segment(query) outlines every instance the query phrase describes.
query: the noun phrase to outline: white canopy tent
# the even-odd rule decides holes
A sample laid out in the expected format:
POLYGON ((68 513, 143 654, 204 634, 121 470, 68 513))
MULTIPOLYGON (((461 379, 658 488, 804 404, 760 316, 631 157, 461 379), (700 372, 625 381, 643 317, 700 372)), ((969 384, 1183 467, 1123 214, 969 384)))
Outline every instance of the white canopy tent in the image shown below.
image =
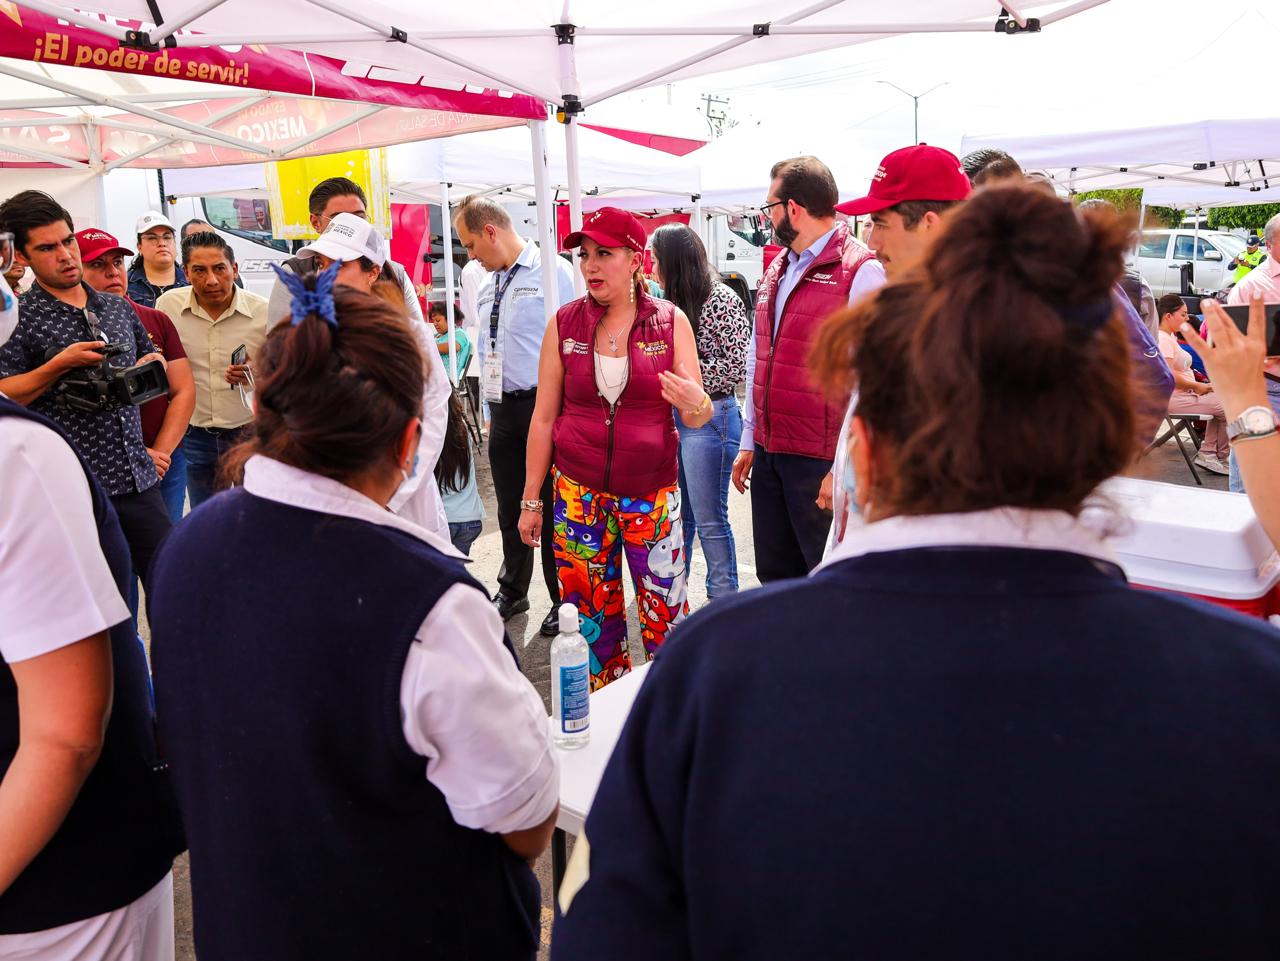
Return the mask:
MULTIPOLYGON (((962 143, 962 153, 985 147, 1007 150, 1025 169, 1044 171, 1054 182, 1074 193, 1099 189, 1142 188, 1158 186, 1223 187, 1246 193, 1280 186, 1280 120, 1273 118, 1212 120, 1162 126, 1060 131, 1034 136, 1011 134, 966 135, 962 143)), ((1244 198, 1237 203, 1255 202, 1244 198)))
POLYGON ((1280 181, 1275 187, 1259 190, 1231 187, 1184 185, 1148 187, 1144 189, 1143 203, 1148 206, 1203 209, 1244 205, 1280 203, 1280 181))
MULTIPOLYGON (((131 44, 175 43, 179 47, 268 43, 336 56, 373 74, 408 84, 451 82, 497 86, 556 103, 566 116, 566 147, 571 224, 582 223, 577 118, 582 110, 618 94, 662 82, 773 61, 903 33, 992 32, 1031 33, 1107 0, 1010 0, 994 12, 992 0, 917 0, 909 5, 870 0, 652 0, 642 7, 556 0, 487 0, 483 5, 426 5, 406 0, 369 0, 357 6, 332 0, 281 0, 268 6, 254 0, 99 0, 100 15, 87 14, 71 0, 23 0, 24 6, 50 13, 131 44), (159 11, 161 24, 139 30, 122 26, 110 17, 150 22, 159 11)), ((544 262, 546 287, 555 289, 549 259, 544 262)))

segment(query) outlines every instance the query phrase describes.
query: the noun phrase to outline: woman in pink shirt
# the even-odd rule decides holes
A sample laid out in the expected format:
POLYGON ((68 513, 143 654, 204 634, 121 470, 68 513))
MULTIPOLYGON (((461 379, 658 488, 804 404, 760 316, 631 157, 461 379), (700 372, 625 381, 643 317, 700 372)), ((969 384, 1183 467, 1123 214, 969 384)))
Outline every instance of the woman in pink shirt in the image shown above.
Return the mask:
POLYGON ((1169 414, 1210 414, 1214 418, 1207 424, 1203 446, 1195 459, 1195 465, 1211 472, 1224 475, 1229 473, 1228 461, 1230 449, 1223 406, 1210 384, 1197 381, 1191 370, 1191 356, 1178 342, 1174 334, 1189 320, 1187 306, 1177 294, 1166 294, 1159 299, 1157 306, 1159 317, 1159 348, 1174 377, 1175 389, 1169 401, 1169 414))

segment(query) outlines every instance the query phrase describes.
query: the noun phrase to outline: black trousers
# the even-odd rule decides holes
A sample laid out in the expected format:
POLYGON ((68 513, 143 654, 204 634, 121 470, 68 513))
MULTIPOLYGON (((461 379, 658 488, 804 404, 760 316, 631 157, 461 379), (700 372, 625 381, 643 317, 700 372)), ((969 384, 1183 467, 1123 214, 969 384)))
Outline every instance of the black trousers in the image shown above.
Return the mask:
MULTIPOLYGON (((535 391, 504 394, 501 403, 490 402, 491 427, 489 439, 489 457, 497 504, 498 522, 502 541, 503 559, 498 578, 500 592, 517 601, 527 595, 533 569, 533 551, 521 541, 518 525, 525 480, 526 443, 535 403, 535 391)), ((544 581, 554 604, 560 599, 554 558, 551 480, 549 473, 538 496, 544 503, 541 543, 541 559, 544 581)))
POLYGON ((821 561, 833 514, 816 506, 816 501, 823 478, 830 472, 831 462, 793 454, 771 454, 757 444, 752 468, 750 488, 755 560, 758 578, 763 583, 788 578, 805 577, 821 561))
POLYGON ((110 496, 110 499, 117 513, 122 530, 130 550, 134 572, 142 583, 144 590, 149 591, 149 574, 152 561, 162 541, 171 529, 172 525, 161 491, 159 483, 144 491, 130 494, 110 496))

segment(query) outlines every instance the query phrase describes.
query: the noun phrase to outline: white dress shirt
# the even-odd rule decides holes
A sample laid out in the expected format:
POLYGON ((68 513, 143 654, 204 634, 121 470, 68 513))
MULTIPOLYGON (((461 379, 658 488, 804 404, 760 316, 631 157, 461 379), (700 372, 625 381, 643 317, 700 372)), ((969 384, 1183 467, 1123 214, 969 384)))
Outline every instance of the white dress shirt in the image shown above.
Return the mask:
MULTIPOLYGON (((504 629, 496 609, 479 589, 460 583, 446 591, 417 630, 402 673, 400 703, 405 741, 424 761, 425 777, 441 791, 457 824, 498 834, 535 827, 547 819, 558 804, 559 770, 540 696, 520 671, 503 643, 504 629)), ((385 509, 345 484, 257 455, 245 464, 244 489, 252 495, 292 506, 402 530, 450 557, 463 558, 447 540, 385 509)))
POLYGON ((1115 554, 1104 538, 1102 519, 1111 516, 1096 510, 1086 509, 1079 518, 1064 511, 1004 507, 974 512, 926 515, 894 516, 849 529, 841 543, 824 558, 814 572, 845 560, 873 553, 937 547, 975 547, 1053 550, 1079 554, 1118 565, 1115 554))

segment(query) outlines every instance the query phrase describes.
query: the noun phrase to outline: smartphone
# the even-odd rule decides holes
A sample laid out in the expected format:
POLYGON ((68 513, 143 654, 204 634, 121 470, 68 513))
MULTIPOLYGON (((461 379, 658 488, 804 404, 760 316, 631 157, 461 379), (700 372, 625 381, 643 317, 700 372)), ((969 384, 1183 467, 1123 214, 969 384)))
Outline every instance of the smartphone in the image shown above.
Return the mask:
POLYGON ((247 348, 245 344, 242 344, 233 350, 231 357, 231 365, 242 365, 246 363, 247 357, 247 348))
MULTIPOLYGON (((1280 303, 1265 305, 1266 326, 1265 330, 1266 352, 1267 356, 1280 356, 1280 327, 1277 323, 1277 315, 1280 311, 1280 303)), ((1249 310, 1249 305, 1225 306, 1225 310, 1241 331, 1247 333, 1249 310)))

